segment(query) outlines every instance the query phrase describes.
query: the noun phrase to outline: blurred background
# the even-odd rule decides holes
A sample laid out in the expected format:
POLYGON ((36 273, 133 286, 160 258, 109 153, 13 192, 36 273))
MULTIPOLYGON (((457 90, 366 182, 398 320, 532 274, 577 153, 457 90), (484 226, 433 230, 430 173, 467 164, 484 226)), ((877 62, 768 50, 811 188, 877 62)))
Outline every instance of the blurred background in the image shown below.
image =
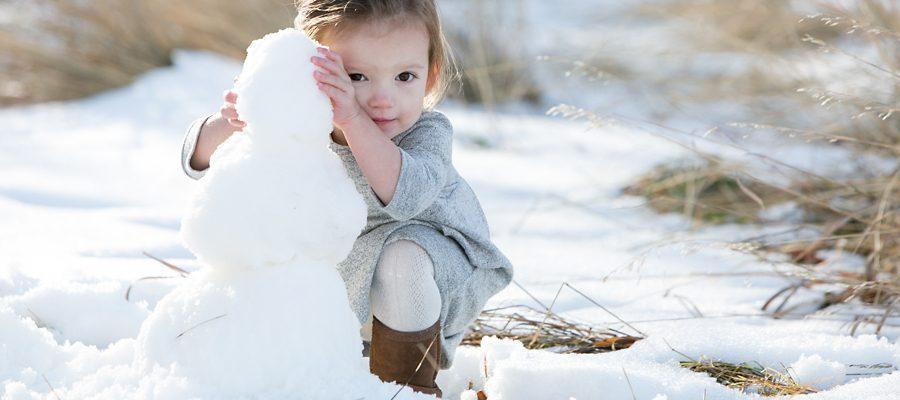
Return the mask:
MULTIPOLYGON (((438 5, 462 75, 444 104, 496 113, 533 113, 587 120, 593 127, 618 124, 664 136, 691 151, 694 157, 662 164, 623 189, 625 193, 644 197, 656 211, 678 213, 693 221, 693 227, 729 223, 753 224, 792 223, 796 232, 815 232, 761 244, 756 250, 786 253, 797 264, 816 265, 819 249, 856 253, 865 260, 865 269, 846 276, 814 277, 844 286, 825 301, 838 302, 856 298, 891 311, 900 297, 897 280, 900 244, 900 163, 900 2, 893 0, 634 0, 624 1, 590 0, 554 2, 538 0, 441 0, 438 5), (816 167, 793 164, 789 153, 772 154, 785 143, 812 144, 814 152, 842 151, 827 176, 816 167), (723 156, 724 149, 752 154, 752 161, 736 161, 723 156), (766 214, 773 204, 787 205, 766 214), (768 179, 759 171, 768 167, 768 179)), ((7 107, 82 98, 127 85, 147 71, 172 65, 179 49, 206 50, 242 61, 249 41, 293 23, 294 4, 276 0, 89 0, 0 0, 0 105, 7 107)), ((476 146, 503 148, 516 138, 489 132, 473 140, 476 146)))

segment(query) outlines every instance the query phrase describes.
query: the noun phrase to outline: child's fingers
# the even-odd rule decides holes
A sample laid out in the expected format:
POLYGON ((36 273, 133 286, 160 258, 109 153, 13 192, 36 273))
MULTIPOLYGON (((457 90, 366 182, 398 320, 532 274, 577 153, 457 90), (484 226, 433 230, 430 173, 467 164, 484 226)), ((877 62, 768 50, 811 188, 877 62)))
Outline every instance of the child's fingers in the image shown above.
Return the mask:
POLYGON ((343 62, 341 56, 337 53, 329 49, 321 48, 320 46, 320 52, 326 56, 328 58, 332 60, 343 69, 344 69, 343 62))
POLYGON ((236 110, 233 106, 226 104, 220 110, 221 115, 227 120, 229 124, 239 128, 246 126, 246 122, 241 120, 240 119, 236 110))
POLYGON ((333 61, 329 60, 319 57, 314 56, 312 59, 313 63, 338 77, 343 81, 345 81, 348 85, 351 82, 347 73, 343 68, 333 61))
POLYGON ((317 82, 317 87, 327 95, 331 99, 335 102, 339 104, 339 99, 343 98, 346 94, 345 92, 332 85, 320 82, 317 82))
POLYGON ((229 89, 224 92, 224 96, 223 97, 225 101, 225 102, 235 104, 237 99, 237 95, 236 93, 229 89))
POLYGON ((220 112, 224 118, 231 118, 238 119, 239 117, 237 112, 233 105, 227 103, 220 108, 220 112))
POLYGON ((314 77, 318 82, 327 84, 335 87, 343 92, 347 92, 349 88, 347 87, 347 83, 344 81, 331 74, 326 74, 319 71, 314 71, 314 77))
POLYGON ((338 53, 331 50, 323 47, 318 48, 319 53, 323 55, 323 57, 332 61, 337 64, 337 65, 341 70, 345 70, 345 66, 344 66, 342 57, 338 53))

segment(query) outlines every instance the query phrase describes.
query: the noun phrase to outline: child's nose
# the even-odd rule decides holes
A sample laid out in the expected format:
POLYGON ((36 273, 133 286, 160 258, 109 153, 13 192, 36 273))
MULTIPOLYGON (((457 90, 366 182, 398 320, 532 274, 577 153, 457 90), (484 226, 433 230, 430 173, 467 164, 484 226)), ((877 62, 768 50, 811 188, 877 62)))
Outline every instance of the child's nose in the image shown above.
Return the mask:
POLYGON ((393 106, 393 97, 388 90, 380 89, 375 91, 369 100, 369 106, 375 108, 388 108, 393 106))

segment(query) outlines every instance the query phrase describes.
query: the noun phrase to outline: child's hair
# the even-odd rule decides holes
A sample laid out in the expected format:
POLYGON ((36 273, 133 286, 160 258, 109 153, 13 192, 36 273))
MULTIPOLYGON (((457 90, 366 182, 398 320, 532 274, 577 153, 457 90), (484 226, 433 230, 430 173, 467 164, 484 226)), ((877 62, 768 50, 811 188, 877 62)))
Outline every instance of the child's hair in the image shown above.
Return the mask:
POLYGON ((425 108, 430 110, 443 98, 451 82, 458 76, 450 48, 442 30, 435 0, 296 0, 298 15, 294 22, 295 27, 303 31, 312 39, 321 42, 325 34, 331 29, 341 29, 341 25, 347 22, 358 22, 381 21, 399 18, 403 20, 417 20, 423 23, 429 36, 429 54, 428 77, 432 76, 434 68, 437 68, 436 80, 425 98, 425 108))

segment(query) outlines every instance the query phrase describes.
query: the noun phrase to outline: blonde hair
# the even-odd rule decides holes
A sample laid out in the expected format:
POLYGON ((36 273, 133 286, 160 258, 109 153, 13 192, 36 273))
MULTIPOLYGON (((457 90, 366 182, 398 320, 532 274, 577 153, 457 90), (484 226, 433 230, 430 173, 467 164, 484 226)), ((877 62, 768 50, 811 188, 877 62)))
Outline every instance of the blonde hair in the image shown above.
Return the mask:
POLYGON ((399 18, 403 21, 419 21, 423 23, 429 36, 428 79, 434 79, 424 101, 425 109, 430 110, 444 97, 452 81, 458 78, 458 74, 449 45, 442 30, 435 0, 296 0, 298 15, 294 22, 295 27, 305 32, 307 36, 321 43, 324 36, 332 29, 339 31, 346 22, 362 22, 381 21, 399 18))

